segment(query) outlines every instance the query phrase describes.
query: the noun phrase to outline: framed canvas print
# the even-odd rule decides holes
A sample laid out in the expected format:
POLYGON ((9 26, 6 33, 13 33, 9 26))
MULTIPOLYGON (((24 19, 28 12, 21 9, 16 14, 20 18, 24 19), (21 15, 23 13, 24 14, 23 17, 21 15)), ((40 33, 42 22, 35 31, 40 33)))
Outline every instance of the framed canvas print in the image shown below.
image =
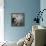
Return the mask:
POLYGON ((25 24, 24 25, 25 21, 25 18, 24 13, 12 13, 11 16, 11 25, 14 26, 24 26, 25 24))

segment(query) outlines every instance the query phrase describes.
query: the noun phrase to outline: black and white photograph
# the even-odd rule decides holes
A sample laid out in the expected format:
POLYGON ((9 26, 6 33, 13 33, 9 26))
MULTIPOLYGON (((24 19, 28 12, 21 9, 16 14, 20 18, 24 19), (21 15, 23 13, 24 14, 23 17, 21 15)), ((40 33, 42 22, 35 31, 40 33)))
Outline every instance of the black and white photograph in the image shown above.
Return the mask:
POLYGON ((25 20, 25 18, 24 13, 12 13, 11 16, 11 25, 14 26, 24 26, 25 20))

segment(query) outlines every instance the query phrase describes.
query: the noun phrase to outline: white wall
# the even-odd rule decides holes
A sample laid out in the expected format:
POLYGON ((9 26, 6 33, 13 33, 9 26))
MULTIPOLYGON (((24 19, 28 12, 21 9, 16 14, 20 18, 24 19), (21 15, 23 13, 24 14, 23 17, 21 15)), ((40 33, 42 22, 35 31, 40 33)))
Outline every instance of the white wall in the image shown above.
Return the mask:
MULTIPOLYGON (((40 0, 40 7, 41 11, 44 9, 46 9, 46 0, 40 0)), ((46 27, 46 11, 44 11, 43 14, 43 21, 44 22, 40 21, 40 24, 46 27)))
POLYGON ((4 41, 4 9, 3 6, 4 8, 4 3, 3 2, 5 1, 1 0, 0 1, 0 42, 4 41))

